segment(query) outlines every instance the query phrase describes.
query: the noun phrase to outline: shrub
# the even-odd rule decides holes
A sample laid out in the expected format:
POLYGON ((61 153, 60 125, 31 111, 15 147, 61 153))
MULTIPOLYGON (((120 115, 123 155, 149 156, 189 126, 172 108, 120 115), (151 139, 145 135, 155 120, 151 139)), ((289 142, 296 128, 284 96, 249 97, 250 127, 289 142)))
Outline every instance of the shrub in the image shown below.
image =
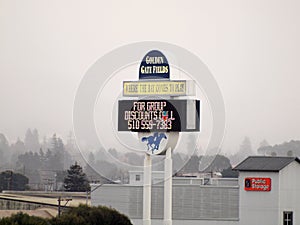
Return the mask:
POLYGON ((90 207, 85 205, 79 205, 81 206, 75 208, 71 208, 61 215, 61 217, 57 217, 52 220, 52 224, 63 225, 132 225, 128 217, 118 212, 117 210, 103 206, 94 207, 90 207))
POLYGON ((66 210, 60 217, 56 217, 51 219, 45 219, 33 216, 28 215, 23 213, 18 213, 6 218, 0 219, 0 225, 132 225, 128 217, 118 212, 117 210, 103 206, 94 207, 90 207, 85 205, 81 205, 78 207, 70 208, 66 210))
POLYGON ((46 220, 45 219, 33 216, 29 216, 28 214, 25 214, 21 212, 16 214, 15 214, 10 217, 7 217, 0 220, 0 225, 49 225, 50 223, 46 220))

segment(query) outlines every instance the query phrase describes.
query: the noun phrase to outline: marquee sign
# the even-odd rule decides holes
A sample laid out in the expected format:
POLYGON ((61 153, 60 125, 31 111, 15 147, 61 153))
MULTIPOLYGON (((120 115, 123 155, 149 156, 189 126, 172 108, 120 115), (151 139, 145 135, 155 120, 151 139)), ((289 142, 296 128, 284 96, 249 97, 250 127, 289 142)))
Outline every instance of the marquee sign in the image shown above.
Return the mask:
POLYGON ((195 95, 195 83, 192 81, 181 80, 173 81, 159 81, 155 80, 157 81, 124 81, 123 84, 123 95, 128 97, 133 96, 131 97, 140 96, 153 96, 157 95, 176 96, 180 96, 195 95))
POLYGON ((271 191, 271 178, 253 177, 247 177, 249 178, 245 178, 245 188, 243 188, 247 191, 264 191, 266 192, 271 191))
POLYGON ((118 115, 119 115, 118 122, 118 131, 148 132, 191 132, 200 130, 200 100, 173 100, 155 99, 151 100, 147 99, 147 100, 119 100, 118 115))
POLYGON ((170 77, 170 65, 169 67, 168 61, 164 54, 157 50, 152 50, 145 55, 140 65, 139 72, 139 79, 169 79, 170 77))
POLYGON ((168 148, 173 150, 176 146, 179 138, 179 132, 200 132, 200 100, 192 99, 170 99, 170 97, 185 96, 192 96, 196 95, 195 86, 195 81, 191 80, 170 80, 170 67, 167 59, 163 53, 157 50, 150 50, 143 58, 139 67, 139 79, 135 81, 123 81, 123 96, 130 98, 118 100, 118 131, 137 132, 142 148, 150 155, 165 155, 168 148))

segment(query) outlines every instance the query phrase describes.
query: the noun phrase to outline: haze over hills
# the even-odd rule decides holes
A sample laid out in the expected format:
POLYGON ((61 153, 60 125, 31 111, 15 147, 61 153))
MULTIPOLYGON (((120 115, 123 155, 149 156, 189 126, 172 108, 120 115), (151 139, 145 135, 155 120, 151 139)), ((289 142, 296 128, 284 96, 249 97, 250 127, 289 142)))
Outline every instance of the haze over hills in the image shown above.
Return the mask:
MULTIPOLYGON (((32 189, 39 189, 49 184, 49 180, 59 182, 63 181, 64 175, 69 166, 77 162, 82 165, 88 177, 92 181, 109 182, 118 181, 124 183, 128 182, 128 170, 143 170, 144 153, 129 152, 125 152, 112 148, 107 151, 100 147, 94 151, 82 156, 80 152, 76 147, 74 139, 71 137, 65 142, 54 133, 50 138, 44 138, 42 142, 39 141, 39 134, 37 129, 28 129, 25 135, 24 141, 20 139, 13 143, 9 143, 4 134, 0 134, 0 171, 10 170, 27 176, 32 189)), ((174 171, 177 175, 184 174, 191 174, 201 172, 221 172, 228 169, 242 161, 249 155, 292 156, 300 156, 300 141, 295 141, 285 142, 281 144, 270 146, 265 140, 261 142, 261 147, 256 150, 252 148, 250 138, 246 137, 240 145, 239 151, 231 155, 228 154, 222 155, 223 151, 214 149, 208 151, 206 155, 202 155, 197 151, 191 155, 187 155, 181 152, 174 152, 173 157, 174 167, 174 171)), ((163 170, 163 156, 153 157, 153 170, 163 170)), ((191 138, 185 147, 191 149, 193 143, 191 138)))

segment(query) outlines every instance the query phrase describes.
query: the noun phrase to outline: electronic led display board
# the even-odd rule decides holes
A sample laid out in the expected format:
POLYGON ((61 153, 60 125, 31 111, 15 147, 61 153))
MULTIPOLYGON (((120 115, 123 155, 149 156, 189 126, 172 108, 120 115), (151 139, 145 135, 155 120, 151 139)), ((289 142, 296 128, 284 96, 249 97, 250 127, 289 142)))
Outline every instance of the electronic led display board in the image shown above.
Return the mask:
POLYGON ((148 100, 120 100, 118 106, 118 131, 148 132, 158 131, 161 132, 196 132, 200 130, 200 100, 172 100, 156 99, 152 100, 146 99, 148 100))

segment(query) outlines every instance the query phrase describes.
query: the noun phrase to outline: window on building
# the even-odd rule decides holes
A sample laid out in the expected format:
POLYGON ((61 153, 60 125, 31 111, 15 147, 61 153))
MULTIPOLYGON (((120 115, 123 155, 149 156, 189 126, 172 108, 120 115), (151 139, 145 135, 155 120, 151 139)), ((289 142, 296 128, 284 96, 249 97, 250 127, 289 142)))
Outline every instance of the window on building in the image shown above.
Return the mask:
POLYGON ((140 175, 136 175, 136 181, 140 181, 141 177, 140 175))
POLYGON ((289 211, 290 212, 286 211, 284 212, 283 213, 283 225, 293 225, 293 212, 289 211))

